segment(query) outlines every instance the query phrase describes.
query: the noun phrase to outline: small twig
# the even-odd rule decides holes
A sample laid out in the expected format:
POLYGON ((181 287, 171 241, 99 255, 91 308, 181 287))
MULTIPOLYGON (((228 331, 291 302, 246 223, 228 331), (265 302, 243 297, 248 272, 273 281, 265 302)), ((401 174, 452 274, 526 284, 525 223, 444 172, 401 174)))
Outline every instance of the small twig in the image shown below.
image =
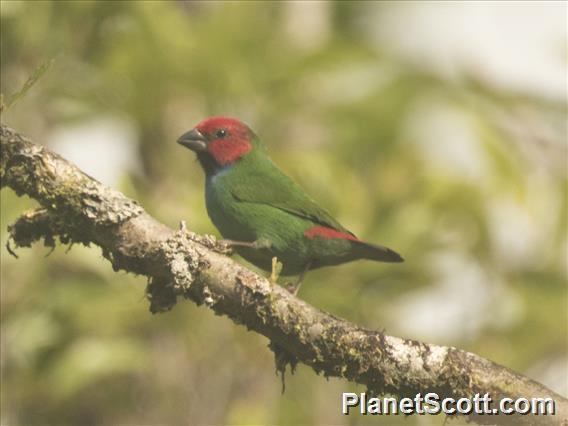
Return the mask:
POLYGON ((18 91, 10 95, 5 103, 3 101, 3 95, 2 98, 0 112, 7 110, 16 102, 20 99, 24 97, 27 93, 39 80, 43 75, 47 72, 54 62, 54 59, 50 59, 36 68, 30 76, 18 91))

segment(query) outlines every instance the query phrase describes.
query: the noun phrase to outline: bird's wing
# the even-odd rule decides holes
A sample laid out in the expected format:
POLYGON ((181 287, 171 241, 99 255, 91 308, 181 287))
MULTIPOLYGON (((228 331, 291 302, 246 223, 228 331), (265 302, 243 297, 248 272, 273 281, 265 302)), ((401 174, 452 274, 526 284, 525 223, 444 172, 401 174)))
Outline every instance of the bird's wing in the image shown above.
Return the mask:
POLYGON ((234 197, 239 201, 268 205, 309 220, 317 224, 327 227, 352 235, 354 235, 346 229, 329 214, 326 210, 321 207, 295 182, 275 167, 268 173, 250 173, 240 179, 232 186, 231 191, 234 197))

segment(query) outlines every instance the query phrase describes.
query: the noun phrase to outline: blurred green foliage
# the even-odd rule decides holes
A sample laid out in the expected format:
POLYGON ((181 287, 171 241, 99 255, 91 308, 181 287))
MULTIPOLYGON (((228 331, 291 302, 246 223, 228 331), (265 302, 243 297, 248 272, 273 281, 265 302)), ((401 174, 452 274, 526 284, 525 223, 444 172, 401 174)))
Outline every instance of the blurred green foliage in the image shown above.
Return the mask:
MULTIPOLYGON (((399 266, 363 262, 310 272, 300 294, 309 303, 362 325, 399 335, 465 348, 551 385, 566 377, 567 337, 566 251, 567 199, 565 104, 542 97, 513 93, 465 72, 457 83, 397 58, 379 48, 361 25, 362 18, 390 5, 368 2, 328 2, 319 8, 328 26, 311 40, 295 32, 293 4, 281 2, 4 2, 1 8, 1 80, 4 97, 16 93, 37 66, 54 59, 51 69, 2 116, 2 121, 44 144, 56 129, 115 116, 135 129, 135 167, 124 171, 115 186, 142 203, 151 214, 174 228, 182 218, 196 232, 216 234, 204 210, 202 173, 192 155, 174 143, 178 136, 208 115, 227 114, 246 120, 264 140, 276 162, 358 235, 401 251, 408 261, 399 266), (464 128, 462 139, 444 140, 454 123, 464 128), (427 135, 433 127, 440 140, 427 135), (541 137, 540 127, 553 130, 541 137)), ((169 314, 150 316, 143 295, 145 279, 114 271, 95 248, 58 246, 47 258, 48 248, 20 249, 16 260, 2 250, 2 425, 126 424, 423 424, 417 419, 340 416, 340 392, 365 389, 337 379, 324 380, 302 365, 287 381, 287 391, 282 395, 267 340, 189 303, 180 303, 169 314)), ((6 226, 35 203, 6 189, 1 192, 2 248, 7 240, 6 226)), ((107 144, 102 159, 116 155, 107 144)), ((428 420, 442 425, 442 417, 428 420)))

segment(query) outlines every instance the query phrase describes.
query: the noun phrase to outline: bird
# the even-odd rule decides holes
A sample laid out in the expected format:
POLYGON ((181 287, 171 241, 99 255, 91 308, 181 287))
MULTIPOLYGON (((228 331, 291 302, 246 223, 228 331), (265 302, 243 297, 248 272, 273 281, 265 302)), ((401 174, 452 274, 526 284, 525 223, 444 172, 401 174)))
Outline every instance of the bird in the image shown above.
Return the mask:
POLYGON ((302 187, 281 171, 268 155, 266 147, 249 126, 234 117, 214 116, 204 120, 178 138, 178 143, 194 152, 205 174, 205 201, 208 215, 228 246, 234 249, 244 259, 263 270, 273 272, 275 257, 280 264, 282 276, 299 276, 293 293, 297 292, 307 272, 317 268, 336 265, 360 259, 397 263, 405 260, 398 253, 386 247, 362 241, 338 222, 333 216, 304 191, 302 187))

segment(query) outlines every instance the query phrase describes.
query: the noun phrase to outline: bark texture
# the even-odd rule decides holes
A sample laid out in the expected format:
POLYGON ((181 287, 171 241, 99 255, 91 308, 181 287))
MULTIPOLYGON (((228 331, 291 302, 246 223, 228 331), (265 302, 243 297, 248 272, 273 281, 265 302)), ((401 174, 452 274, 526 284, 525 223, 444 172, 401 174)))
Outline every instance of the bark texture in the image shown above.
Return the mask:
POLYGON ((10 128, 1 125, 1 188, 8 186, 19 195, 27 195, 37 200, 42 207, 25 213, 9 228, 11 244, 17 247, 27 247, 39 240, 54 247, 57 238, 63 243, 96 244, 117 271, 121 269, 149 277, 147 292, 152 313, 172 309, 179 297, 190 299, 270 339, 278 368, 282 373, 287 366, 301 362, 326 376, 336 376, 365 385, 370 393, 376 395, 388 393, 398 397, 414 397, 417 393, 436 392, 441 397, 470 398, 477 393, 489 393, 494 401, 504 397, 515 398, 552 397, 556 402, 555 416, 515 415, 471 415, 469 419, 481 424, 568 424, 568 400, 530 379, 472 353, 458 349, 389 336, 383 332, 366 329, 322 311, 291 295, 288 291, 232 261, 213 237, 197 235, 185 229, 173 230, 155 220, 135 201, 100 183, 60 156, 28 140, 10 128))

